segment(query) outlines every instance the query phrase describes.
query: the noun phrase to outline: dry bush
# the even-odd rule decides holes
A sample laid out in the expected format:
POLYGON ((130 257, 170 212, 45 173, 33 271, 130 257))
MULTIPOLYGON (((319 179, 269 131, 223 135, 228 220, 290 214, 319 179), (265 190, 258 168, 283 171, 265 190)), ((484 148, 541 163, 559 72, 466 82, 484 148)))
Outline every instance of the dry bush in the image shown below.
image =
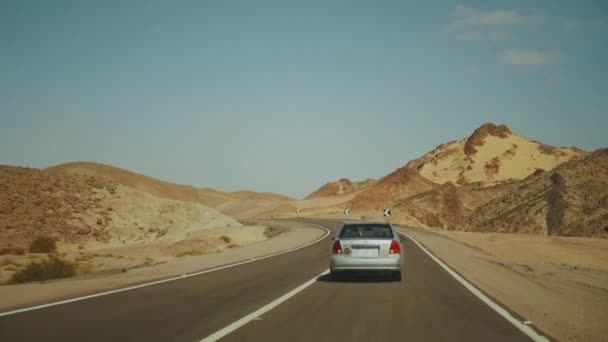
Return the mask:
POLYGON ((25 253, 25 249, 20 247, 2 247, 4 248, 0 248, 0 255, 24 255, 25 253))
POLYGON ((80 256, 74 259, 77 261, 80 262, 86 262, 94 258, 94 255, 89 254, 85 254, 80 256))
POLYGON ((143 264, 141 265, 146 266, 150 266, 154 263, 154 259, 150 258, 151 257, 146 257, 144 260, 143 264))
POLYGON ((226 243, 231 243, 232 241, 232 239, 230 237, 223 235, 219 238, 226 243))
POLYGON ((31 242, 28 251, 31 253, 50 253, 56 251, 56 240, 49 236, 40 236, 31 242))
POLYGON ((10 283, 15 284, 37 281, 41 281, 51 279, 66 278, 74 276, 76 273, 76 267, 74 264, 58 258, 52 258, 37 262, 36 261, 28 263, 25 268, 13 274, 10 280, 10 283))
POLYGON ((279 235, 287 230, 288 229, 280 227, 276 227, 272 226, 274 227, 267 227, 265 228, 263 233, 266 238, 272 238, 279 235))
POLYGON ((179 257, 194 256, 204 255, 213 253, 212 251, 204 250, 190 250, 186 251, 180 252, 174 255, 179 258, 179 257))

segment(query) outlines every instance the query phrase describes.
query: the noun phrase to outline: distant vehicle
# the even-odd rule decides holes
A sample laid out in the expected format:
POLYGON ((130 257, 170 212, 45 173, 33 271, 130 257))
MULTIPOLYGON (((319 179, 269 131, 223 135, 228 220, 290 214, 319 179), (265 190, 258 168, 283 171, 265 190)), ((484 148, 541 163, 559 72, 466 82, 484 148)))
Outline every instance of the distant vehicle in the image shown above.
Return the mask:
POLYGON ((380 272, 390 274, 392 279, 401 281, 402 264, 401 245, 402 240, 389 222, 357 222, 344 224, 332 239, 330 266, 331 275, 332 279, 339 279, 347 272, 380 272))

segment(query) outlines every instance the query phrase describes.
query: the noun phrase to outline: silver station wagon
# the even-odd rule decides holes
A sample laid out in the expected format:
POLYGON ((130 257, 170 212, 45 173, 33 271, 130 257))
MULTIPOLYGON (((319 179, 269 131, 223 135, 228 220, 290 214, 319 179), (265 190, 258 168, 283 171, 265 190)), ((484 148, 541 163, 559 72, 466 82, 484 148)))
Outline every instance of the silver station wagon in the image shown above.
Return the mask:
POLYGON ((331 275, 333 279, 338 279, 346 272, 383 272, 391 274, 394 280, 400 281, 402 268, 401 239, 390 223, 382 222, 358 222, 343 224, 336 234, 332 239, 330 266, 331 275))

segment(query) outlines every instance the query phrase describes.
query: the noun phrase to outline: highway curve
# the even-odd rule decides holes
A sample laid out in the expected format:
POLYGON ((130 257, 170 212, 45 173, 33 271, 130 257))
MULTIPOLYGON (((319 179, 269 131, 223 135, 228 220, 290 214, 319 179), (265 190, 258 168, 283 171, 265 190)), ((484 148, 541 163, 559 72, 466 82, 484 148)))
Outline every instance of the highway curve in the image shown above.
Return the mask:
MULTIPOLYGON (((411 241, 404 242, 405 269, 403 282, 391 282, 380 277, 348 278, 341 282, 332 282, 329 276, 316 277, 328 268, 329 237, 319 243, 285 254, 188 278, 66 304, 0 317, 0 341, 199 341, 264 306, 308 281, 317 277, 313 284, 278 306, 225 336, 222 341, 406 341, 526 341, 528 337, 466 289, 411 241)), ((340 224, 334 221, 308 220, 313 223, 335 230, 340 224)))

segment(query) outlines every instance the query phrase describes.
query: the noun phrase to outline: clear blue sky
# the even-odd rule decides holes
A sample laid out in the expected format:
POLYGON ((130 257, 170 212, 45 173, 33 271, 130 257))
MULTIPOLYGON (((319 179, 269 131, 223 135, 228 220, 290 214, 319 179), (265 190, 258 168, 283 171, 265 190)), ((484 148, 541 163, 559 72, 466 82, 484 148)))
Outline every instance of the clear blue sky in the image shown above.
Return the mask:
POLYGON ((111 164, 173 182, 229 190, 246 189, 280 192, 301 198, 325 182, 342 177, 361 179, 384 175, 439 144, 469 135, 474 128, 487 121, 504 123, 518 133, 554 145, 574 145, 590 151, 608 145, 608 2, 604 1, 356 1, 0 1, 0 164, 44 167, 69 161, 88 160, 111 164))

